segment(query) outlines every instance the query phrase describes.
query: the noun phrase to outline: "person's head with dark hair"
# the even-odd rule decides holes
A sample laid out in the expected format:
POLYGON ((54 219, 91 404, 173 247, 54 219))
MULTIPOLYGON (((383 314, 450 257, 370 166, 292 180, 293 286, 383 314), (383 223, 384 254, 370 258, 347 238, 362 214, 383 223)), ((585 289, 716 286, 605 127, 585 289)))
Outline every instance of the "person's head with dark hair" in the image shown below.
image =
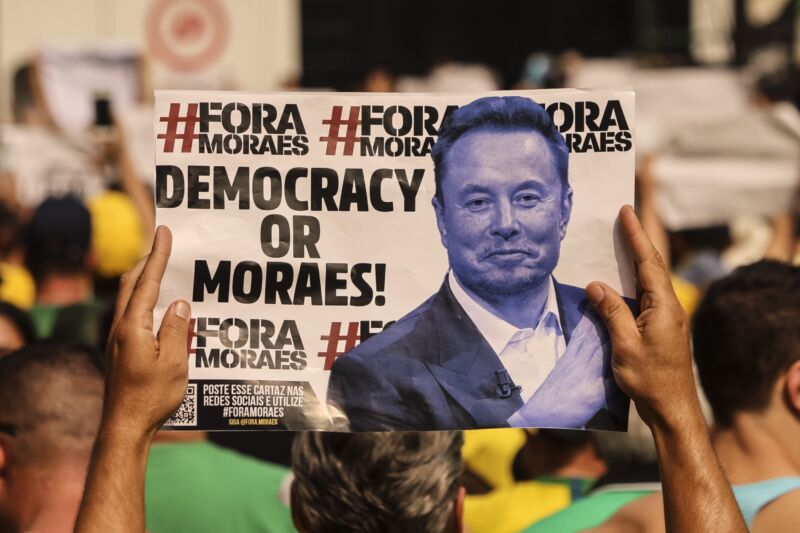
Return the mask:
POLYGON ((364 77, 363 88, 363 92, 390 92, 394 90, 395 80, 395 76, 391 70, 382 66, 377 66, 367 72, 364 77))
POLYGON ((770 104, 780 102, 789 102, 797 105, 800 95, 800 91, 798 86, 799 78, 797 69, 793 67, 788 67, 762 74, 756 81, 757 96, 764 100, 770 104))
POLYGON ((442 183, 447 172, 448 162, 447 156, 457 141, 468 134, 479 131, 494 132, 531 132, 542 137, 550 150, 553 164, 560 179, 565 193, 569 190, 568 175, 568 166, 569 150, 563 137, 544 108, 530 98, 518 96, 494 96, 480 98, 450 113, 444 120, 438 132, 438 137, 432 152, 435 176, 436 197, 441 204, 443 200, 442 183))
POLYGON ((712 284, 695 313, 693 324, 694 353, 701 383, 712 409, 716 422, 722 427, 731 427, 738 415, 745 413, 759 413, 773 406, 780 408, 791 405, 796 420, 800 421, 800 267, 773 261, 763 261, 739 268, 730 275, 712 284))
MULTIPOLYGON (((92 226, 90 213, 80 200, 71 196, 56 198, 48 198, 37 207, 25 230, 26 265, 35 279, 40 295, 50 277, 69 278, 78 283, 85 284, 90 283, 92 275, 91 258, 91 244, 92 226)), ((76 300, 53 303, 74 303, 76 300)))
POLYGON ((584 483, 597 479, 607 471, 605 463, 598 453, 593 434, 585 431, 550 429, 539 429, 526 432, 526 442, 516 455, 513 467, 515 480, 534 480, 543 476, 575 479, 581 490, 585 488, 584 483))
POLYGON ((294 478, 292 486, 292 512, 296 527, 303 533, 347 532, 399 532, 422 531, 433 533, 463 531, 462 517, 464 492, 460 480, 464 467, 461 455, 463 437, 461 432, 437 432, 347 433, 300 433, 296 437, 292 455, 294 478))
POLYGON ((14 305, 8 302, 0 301, 0 357, 12 352, 16 351, 33 342, 35 338, 35 333, 33 324, 26 312, 14 305))
POLYGON ((81 497, 92 448, 101 418, 104 386, 103 374, 88 352, 79 347, 55 344, 34 344, 0 359, 0 529, 4 531, 71 531, 81 497))
POLYGON ((444 120, 432 152, 435 169, 436 192, 433 203, 442 243, 447 250, 450 266, 458 281, 468 290, 487 301, 502 297, 540 293, 547 290, 546 283, 558 263, 561 242, 565 236, 572 208, 572 191, 568 182, 568 147, 544 108, 529 98, 517 96, 492 96, 478 99, 450 113, 444 120))

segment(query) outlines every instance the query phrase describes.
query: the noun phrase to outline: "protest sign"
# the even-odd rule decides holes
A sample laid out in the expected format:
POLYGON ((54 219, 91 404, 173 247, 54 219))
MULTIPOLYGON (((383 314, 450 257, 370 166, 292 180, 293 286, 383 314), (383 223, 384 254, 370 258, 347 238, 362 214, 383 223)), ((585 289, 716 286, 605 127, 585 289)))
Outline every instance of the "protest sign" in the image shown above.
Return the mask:
POLYGON ((88 199, 102 192, 106 181, 93 159, 93 154, 84 139, 66 138, 41 127, 7 124, 2 127, 2 141, 8 155, 8 159, 3 166, 12 173, 15 179, 15 200, 24 207, 35 207, 48 197, 70 195, 84 199, 88 199))
POLYGON ((156 324, 170 302, 182 297, 192 303, 189 388, 184 403, 166 425, 174 429, 421 430, 516 426, 625 429, 628 403, 612 381, 608 337, 585 299, 584 285, 601 279, 629 298, 635 294, 632 264, 615 226, 619 206, 634 201, 634 101, 633 92, 556 90, 482 94, 250 94, 222 92, 158 91, 155 104, 157 221, 173 231, 173 248, 156 312, 156 324))

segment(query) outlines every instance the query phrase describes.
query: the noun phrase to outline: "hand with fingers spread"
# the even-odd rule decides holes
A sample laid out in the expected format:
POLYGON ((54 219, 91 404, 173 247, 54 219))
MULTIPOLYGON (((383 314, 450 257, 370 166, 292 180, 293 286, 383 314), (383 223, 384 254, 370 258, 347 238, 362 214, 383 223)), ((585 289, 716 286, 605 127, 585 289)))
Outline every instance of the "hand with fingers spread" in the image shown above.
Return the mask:
POLYGON ((144 482, 149 446, 156 431, 179 405, 185 393, 188 371, 188 350, 187 341, 190 311, 188 303, 181 301, 172 303, 165 314, 157 333, 153 333, 153 312, 171 249, 171 232, 165 227, 159 227, 150 254, 122 279, 107 351, 106 395, 103 418, 97 440, 75 529, 77 533, 100 532, 144 532, 144 482))
MULTIPOLYGON (((606 323, 612 344, 612 368, 617 383, 634 401, 639 412, 652 431, 656 445, 662 482, 666 532, 747 532, 746 526, 729 484, 714 453, 700 408, 692 370, 688 322, 671 286, 668 270, 630 206, 624 206, 620 212, 620 223, 634 256, 638 281, 642 291, 639 316, 635 319, 622 297, 604 283, 594 281, 586 288, 587 296, 606 323)), ((612 525, 596 531, 616 531, 612 525)))

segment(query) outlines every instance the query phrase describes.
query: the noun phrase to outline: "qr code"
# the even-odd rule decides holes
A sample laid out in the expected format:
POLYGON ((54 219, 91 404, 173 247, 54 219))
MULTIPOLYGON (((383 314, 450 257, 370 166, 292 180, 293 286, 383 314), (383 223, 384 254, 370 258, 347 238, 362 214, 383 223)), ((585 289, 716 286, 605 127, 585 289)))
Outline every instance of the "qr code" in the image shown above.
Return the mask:
POLYGON ((182 403, 176 411, 167 421, 164 425, 173 426, 180 426, 184 427, 197 425, 197 385, 194 383, 189 383, 182 403))

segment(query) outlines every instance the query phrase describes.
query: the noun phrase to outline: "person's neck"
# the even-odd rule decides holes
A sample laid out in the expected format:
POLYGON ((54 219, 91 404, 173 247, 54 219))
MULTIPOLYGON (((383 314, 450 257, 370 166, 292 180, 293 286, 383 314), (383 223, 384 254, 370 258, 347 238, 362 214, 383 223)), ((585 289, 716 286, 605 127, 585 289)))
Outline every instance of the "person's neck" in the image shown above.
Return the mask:
POLYGON ((545 476, 572 478, 597 479, 608 471, 603 460, 599 457, 592 444, 587 444, 580 447, 566 446, 547 438, 541 439, 535 437, 528 442, 524 449, 521 465, 527 479, 534 479, 545 476))
POLYGON ((75 471, 71 473, 43 474, 32 480, 26 496, 22 501, 23 507, 21 511, 19 523, 21 531, 37 533, 65 533, 72 532, 83 494, 85 481, 85 467, 83 471, 75 471))
POLYGON ((536 328, 547 303, 549 278, 535 288, 512 295, 493 293, 489 291, 476 292, 462 283, 456 278, 459 284, 468 295, 480 305, 505 321, 520 329, 527 328, 536 328))
POLYGON ((44 278, 37 283, 37 304, 46 305, 67 305, 79 303, 88 300, 91 296, 93 291, 92 282, 89 276, 80 272, 79 274, 61 275, 54 275, 44 278))
POLYGON ((573 478, 577 478, 596 479, 605 474, 608 470, 603 460, 600 458, 592 447, 587 447, 573 455, 571 461, 558 468, 553 471, 552 475, 560 477, 573 478))
POLYGON ((730 426, 717 428, 712 433, 714 446, 724 469, 731 483, 736 484, 752 483, 778 477, 800 475, 800 448, 797 444, 800 440, 800 421, 786 409, 782 407, 769 407, 762 412, 744 413, 737 415, 730 426))
POLYGON ((206 431, 172 431, 160 430, 155 434, 154 442, 159 444, 170 443, 205 442, 208 436, 206 431))

